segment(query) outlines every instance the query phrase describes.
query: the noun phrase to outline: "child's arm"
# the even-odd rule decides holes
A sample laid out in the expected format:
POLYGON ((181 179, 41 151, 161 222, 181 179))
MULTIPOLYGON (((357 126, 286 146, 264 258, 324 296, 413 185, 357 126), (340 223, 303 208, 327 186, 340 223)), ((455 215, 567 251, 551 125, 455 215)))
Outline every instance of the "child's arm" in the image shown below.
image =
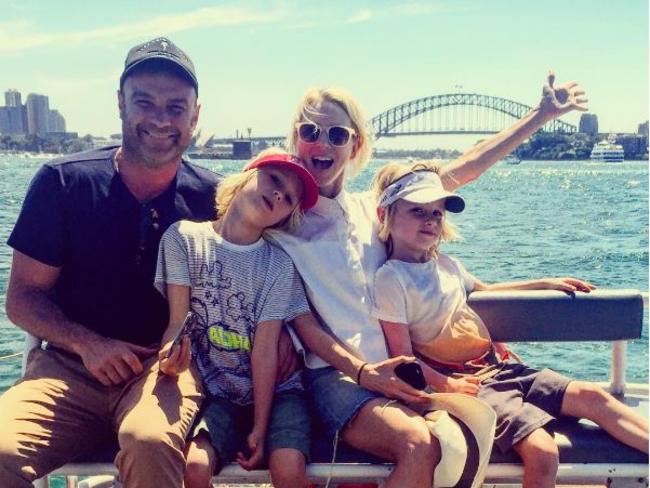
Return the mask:
POLYGON ((251 470, 258 466, 264 458, 264 445, 272 404, 275 385, 277 362, 277 352, 278 338, 283 324, 283 320, 269 320, 258 324, 256 331, 251 355, 254 397, 254 415, 253 428, 247 439, 250 455, 247 459, 241 451, 237 455, 237 461, 244 469, 251 470))
POLYGON ((168 300, 169 310, 169 321, 168 326, 163 335, 161 343, 162 345, 159 355, 159 365, 160 371, 167 375, 175 376, 188 368, 191 360, 190 343, 188 335, 184 337, 179 347, 178 345, 174 346, 168 358, 168 355, 173 339, 181 326, 190 308, 190 287, 181 285, 166 284, 166 295, 168 300))
POLYGON ((545 278, 532 280, 487 284, 476 279, 473 291, 488 291, 511 290, 543 290, 543 289, 563 291, 569 293, 579 291, 588 293, 597 287, 588 282, 575 278, 567 277, 561 278, 545 278))
MULTIPOLYGON (((439 373, 429 366, 421 361, 418 362, 422 368, 427 383, 433 390, 441 392, 453 392, 474 395, 478 394, 478 379, 471 377, 455 379, 439 373)), ((389 351, 389 355, 393 357, 399 355, 413 356, 411 341, 407 325, 387 321, 379 319, 381 324, 389 351)))
POLYGON ((395 376, 394 369, 400 363, 412 361, 412 359, 401 357, 391 359, 377 363, 366 363, 353 354, 341 344, 323 330, 313 315, 310 313, 301 315, 295 318, 292 324, 306 347, 315 354, 335 368, 352 378, 359 381, 359 385, 365 388, 382 394, 389 398, 396 398, 408 403, 416 403, 426 398, 424 393, 412 387, 395 376))

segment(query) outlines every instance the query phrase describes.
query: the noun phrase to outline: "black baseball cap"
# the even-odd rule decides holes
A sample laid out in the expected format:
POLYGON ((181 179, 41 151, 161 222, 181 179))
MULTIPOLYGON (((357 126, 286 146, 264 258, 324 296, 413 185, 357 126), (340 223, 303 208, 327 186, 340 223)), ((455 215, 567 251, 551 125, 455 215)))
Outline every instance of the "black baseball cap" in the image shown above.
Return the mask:
POLYGON ((168 39, 164 37, 159 37, 141 44, 137 45, 130 49, 125 60, 125 66, 120 78, 120 87, 122 87, 125 80, 134 69, 146 62, 155 60, 160 61, 167 62, 184 75, 193 86, 198 94, 198 83, 194 66, 189 56, 168 39))

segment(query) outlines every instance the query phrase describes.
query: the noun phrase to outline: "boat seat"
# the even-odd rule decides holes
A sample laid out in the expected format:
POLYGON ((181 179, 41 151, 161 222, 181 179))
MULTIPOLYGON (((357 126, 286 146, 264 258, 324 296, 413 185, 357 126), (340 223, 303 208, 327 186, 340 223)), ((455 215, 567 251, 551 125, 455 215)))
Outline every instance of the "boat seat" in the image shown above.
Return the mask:
MULTIPOLYGON (((589 294, 580 293, 571 295, 555 291, 476 292, 471 295, 468 301, 485 322, 494 340, 504 342, 533 341, 613 341, 620 346, 625 340, 641 338, 643 316, 643 298, 637 290, 597 290, 589 294)), ((569 482, 573 484, 588 484, 610 480, 632 480, 635 486, 647 486, 648 470, 648 456, 616 441, 598 427, 585 420, 564 419, 550 426, 560 450, 560 467, 558 473, 558 482, 569 482)), ((343 442, 339 442, 335 464, 330 464, 332 457, 332 442, 317 434, 314 438, 312 459, 307 472, 312 480, 322 481, 332 475, 333 482, 380 480, 390 473, 391 466, 380 459, 352 449, 343 442)), ((117 449, 108 445, 104 450, 86 455, 69 465, 57 470, 53 474, 104 474, 117 472, 111 463, 117 449)), ((522 472, 520 459, 512 452, 505 455, 494 449, 487 472, 486 483, 520 483, 522 472)), ((269 481, 268 471, 246 472, 236 465, 229 465, 214 479, 220 483, 265 483, 269 481)), ((627 404, 648 418, 647 388, 643 391, 637 389, 619 397, 627 404)), ((614 386, 615 393, 621 391, 624 384, 614 386)), ((623 357, 617 357, 616 362, 624 361, 623 357)), ((624 371, 624 367, 619 364, 617 368, 624 371)))

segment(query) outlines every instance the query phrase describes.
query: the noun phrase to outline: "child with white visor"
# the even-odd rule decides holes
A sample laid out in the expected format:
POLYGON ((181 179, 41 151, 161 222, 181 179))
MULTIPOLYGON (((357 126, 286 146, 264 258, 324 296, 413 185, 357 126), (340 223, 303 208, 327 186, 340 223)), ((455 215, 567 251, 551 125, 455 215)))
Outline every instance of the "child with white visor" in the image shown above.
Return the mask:
POLYGON ((589 292, 595 288, 592 284, 575 278, 552 278, 492 284, 485 284, 467 271, 460 261, 440 252, 439 244, 457 237, 456 231, 447 218, 447 212, 457 213, 464 210, 465 202, 459 195, 445 191, 438 175, 438 167, 420 162, 410 168, 392 163, 380 169, 373 184, 378 197, 379 237, 386 243, 388 260, 377 272, 374 283, 374 314, 380 321, 391 356, 416 356, 422 368, 427 385, 435 391, 455 391, 477 396, 489 404, 497 414, 495 445, 504 452, 512 448, 522 457, 524 464, 524 486, 554 486, 558 461, 558 451, 553 438, 543 427, 559 416, 585 417, 599 425, 615 438, 644 452, 648 452, 648 422, 593 383, 574 381, 550 369, 537 370, 503 357, 504 348, 495 347, 482 320, 467 304, 467 295, 476 290, 526 290, 551 289, 569 292, 589 292))

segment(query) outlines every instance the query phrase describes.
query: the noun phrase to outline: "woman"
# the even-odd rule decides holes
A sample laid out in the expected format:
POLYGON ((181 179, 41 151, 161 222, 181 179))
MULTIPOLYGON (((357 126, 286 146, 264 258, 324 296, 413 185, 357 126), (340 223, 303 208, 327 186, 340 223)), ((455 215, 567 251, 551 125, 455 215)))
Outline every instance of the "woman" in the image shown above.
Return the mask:
MULTIPOLYGON (((422 418, 404 404, 387 400, 393 398, 406 402, 417 402, 421 394, 394 376, 393 367, 406 358, 389 359, 380 324, 371 314, 374 273, 386 260, 385 247, 377 237, 376 204, 371 194, 351 194, 343 188, 346 179, 358 173, 371 157, 371 138, 360 107, 348 94, 336 89, 312 89, 306 93, 297 110, 288 141, 289 151, 299 156, 320 186, 320 196, 316 205, 306 213, 300 226, 291 234, 271 233, 272 237, 291 257, 303 280, 314 313, 330 336, 311 323, 296 321, 296 330, 309 350, 305 382, 317 412, 329 433, 340 437, 353 447, 392 461, 397 465, 386 482, 387 487, 431 487, 434 469, 440 458, 440 445, 432 437, 422 418)), ((546 123, 572 110, 586 110, 584 92, 573 82, 554 88, 554 75, 551 71, 539 105, 509 128, 475 146, 442 170, 441 177, 445 189, 451 191, 475 179, 546 123)))

